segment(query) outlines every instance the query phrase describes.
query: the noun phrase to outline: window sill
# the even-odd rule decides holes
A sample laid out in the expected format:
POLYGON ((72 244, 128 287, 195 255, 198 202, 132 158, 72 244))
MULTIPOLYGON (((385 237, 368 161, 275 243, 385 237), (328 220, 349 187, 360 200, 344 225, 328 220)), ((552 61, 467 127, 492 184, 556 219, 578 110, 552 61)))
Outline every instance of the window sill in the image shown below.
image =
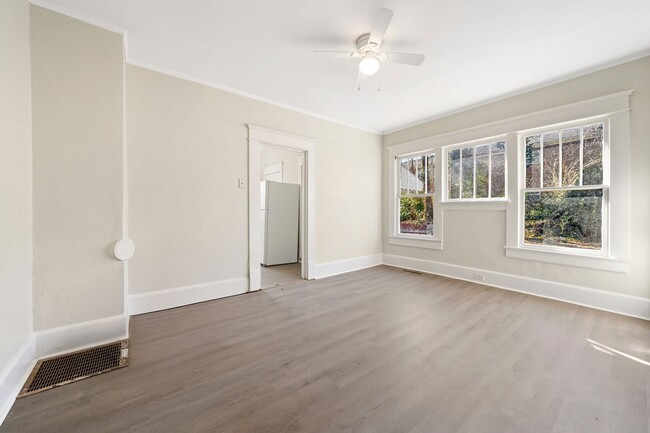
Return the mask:
POLYGON ((443 210, 454 211, 505 211, 509 202, 508 200, 487 200, 483 201, 471 200, 460 200, 458 201, 444 201, 439 204, 443 210))
POLYGON ((428 236, 416 236, 389 236, 388 243, 392 245, 396 245, 435 250, 443 250, 443 240, 436 240, 428 236))
POLYGON ((580 255, 562 252, 553 252, 522 248, 518 247, 511 247, 505 246, 506 256, 512 258, 565 265, 621 273, 629 273, 630 263, 627 261, 619 260, 608 257, 580 255))

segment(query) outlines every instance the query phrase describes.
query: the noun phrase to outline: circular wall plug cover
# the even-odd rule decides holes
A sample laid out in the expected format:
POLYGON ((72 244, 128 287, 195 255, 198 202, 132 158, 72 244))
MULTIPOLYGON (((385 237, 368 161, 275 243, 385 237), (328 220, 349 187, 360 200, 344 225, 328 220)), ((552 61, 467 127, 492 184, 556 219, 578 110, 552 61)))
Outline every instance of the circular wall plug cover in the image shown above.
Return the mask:
POLYGON ((114 254, 115 258, 121 261, 125 261, 131 259, 135 251, 135 243, 130 239, 126 238, 118 241, 115 245, 114 250, 114 254))

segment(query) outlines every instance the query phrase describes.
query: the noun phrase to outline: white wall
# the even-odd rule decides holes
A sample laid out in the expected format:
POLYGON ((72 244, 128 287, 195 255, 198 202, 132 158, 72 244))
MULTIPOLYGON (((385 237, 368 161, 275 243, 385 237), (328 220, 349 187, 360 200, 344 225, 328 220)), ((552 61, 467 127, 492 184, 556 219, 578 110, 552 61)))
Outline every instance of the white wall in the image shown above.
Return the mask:
MULTIPOLYGON (((443 216, 444 251, 438 251, 388 245, 388 208, 384 205, 384 230, 383 243, 384 253, 405 256, 559 282, 608 291, 650 298, 650 202, 647 190, 650 185, 650 108, 650 56, 641 59, 580 77, 406 129, 384 136, 383 143, 387 146, 459 130, 630 89, 635 89, 631 99, 630 123, 631 131, 631 151, 630 194, 632 205, 630 210, 631 222, 631 270, 629 274, 623 274, 507 258, 504 251, 506 223, 504 211, 447 211, 443 216)), ((387 154, 384 150, 384 194, 387 194, 386 163, 387 154)))
MULTIPOLYGON (((32 331, 32 171, 29 42, 29 4, 27 0, 1 0, 0 5, 0 295, 0 380, 10 361, 30 336, 32 331)), ((0 412, 3 398, 0 394, 0 412)))
POLYGON ((123 58, 122 36, 35 6, 31 6, 31 36, 34 184, 34 324, 36 331, 123 314, 123 265, 109 257, 111 244, 121 238, 122 222, 122 188, 123 58))
POLYGON ((301 184, 301 167, 298 163, 297 158, 301 157, 301 152, 294 152, 281 149, 271 148, 263 148, 260 157, 260 180, 264 180, 264 171, 266 167, 279 163, 282 163, 283 169, 283 182, 286 183, 301 184))
POLYGON ((129 264, 130 289, 134 294, 248 276, 248 188, 238 189, 238 178, 247 179, 247 123, 253 124, 319 139, 316 156, 317 255, 316 262, 320 263, 381 253, 381 191, 377 187, 381 182, 381 140, 378 136, 215 89, 134 66, 127 66, 127 110, 130 235, 137 245, 136 255, 129 264))

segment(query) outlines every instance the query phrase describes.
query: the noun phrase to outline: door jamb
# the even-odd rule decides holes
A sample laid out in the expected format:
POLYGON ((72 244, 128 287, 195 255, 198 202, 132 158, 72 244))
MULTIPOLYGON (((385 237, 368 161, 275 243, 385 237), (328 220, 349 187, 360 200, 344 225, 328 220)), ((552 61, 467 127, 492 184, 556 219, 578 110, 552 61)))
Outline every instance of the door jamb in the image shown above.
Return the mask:
POLYGON ((316 169, 315 164, 317 139, 311 138, 248 124, 248 142, 249 146, 248 171, 249 205, 249 291, 256 291, 261 289, 261 260, 259 248, 261 232, 259 213, 260 197, 260 184, 259 180, 261 151, 261 147, 272 147, 289 150, 304 152, 304 180, 302 188, 304 196, 301 202, 301 211, 304 215, 301 232, 302 252, 301 278, 311 280, 315 278, 315 188, 316 169))

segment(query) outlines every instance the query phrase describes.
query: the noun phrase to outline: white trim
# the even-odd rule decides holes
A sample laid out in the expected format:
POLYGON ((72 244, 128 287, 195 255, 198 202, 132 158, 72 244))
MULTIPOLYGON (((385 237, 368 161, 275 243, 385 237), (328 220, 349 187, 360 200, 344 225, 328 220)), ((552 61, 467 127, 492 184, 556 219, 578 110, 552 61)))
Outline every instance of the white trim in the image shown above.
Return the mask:
POLYGON ((389 130, 382 132, 383 136, 412 128, 461 113, 482 107, 501 101, 560 83, 589 74, 637 60, 646 57, 650 54, 650 49, 644 49, 644 50, 607 62, 602 63, 593 67, 581 69, 570 74, 566 74, 551 80, 548 80, 532 86, 525 87, 514 92, 510 92, 472 104, 467 105, 436 115, 389 130))
POLYGON ((382 264, 382 254, 371 255, 363 256, 342 260, 317 264, 315 267, 315 277, 318 279, 346 273, 372 267, 377 266, 382 264))
MULTIPOLYGON (((533 130, 522 131, 518 132, 519 159, 517 163, 523 165, 519 171, 520 175, 516 200, 519 199, 519 212, 518 243, 516 248, 526 251, 546 252, 547 261, 554 263, 566 263, 566 260, 572 261, 579 267, 579 256, 592 256, 609 257, 609 216, 610 212, 609 193, 609 148, 609 130, 610 116, 599 116, 594 118, 537 128, 533 130), (580 249, 561 246, 531 245, 525 243, 524 235, 525 225, 524 217, 525 211, 525 194, 549 191, 580 191, 603 189, 601 216, 602 220, 601 249, 597 250, 580 249), (603 125, 603 146, 602 157, 603 179, 600 185, 582 185, 582 171, 580 173, 580 185, 562 186, 562 147, 558 151, 559 163, 558 172, 560 185, 551 187, 544 187, 544 135, 548 133, 557 133, 560 140, 563 129, 577 128, 582 131, 584 127, 595 123, 603 125), (523 155, 525 154, 526 144, 525 139, 534 135, 540 135, 540 186, 526 187, 526 171, 523 155), (559 258, 553 259, 553 253, 568 254, 565 258, 559 258)), ((526 259, 537 260, 535 255, 526 253, 516 254, 514 246, 508 245, 512 255, 505 255, 526 259)), ((593 261, 591 265, 581 265, 597 269, 601 268, 601 264, 593 261)), ((583 161, 582 162, 583 147, 581 138, 580 153, 581 157, 580 164, 582 170, 583 161)), ((545 257, 542 253, 539 257, 545 257)))
POLYGON ((510 247, 505 247, 505 253, 507 257, 518 259, 531 260, 541 262, 567 265, 572 266, 621 273, 629 273, 630 267, 630 262, 628 261, 613 259, 606 257, 592 255, 588 256, 583 254, 573 254, 563 251, 559 252, 538 250, 530 248, 510 247))
MULTIPOLYGON (((129 239, 129 206, 128 183, 128 150, 127 119, 126 66, 126 59, 128 55, 128 33, 125 31, 122 36, 123 41, 122 52, 122 139, 122 235, 122 239, 129 239)), ((123 314, 128 317, 129 315, 129 305, 128 301, 129 291, 129 270, 128 261, 124 261, 123 265, 123 314)))
MULTIPOLYGON (((603 205, 610 207, 603 212, 603 251, 574 251, 564 247, 550 248, 523 245, 523 198, 525 182, 525 166, 522 162, 525 149, 524 137, 530 134, 529 129, 509 135, 508 143, 517 140, 517 145, 507 150, 510 158, 517 163, 508 168, 510 172, 508 190, 513 191, 506 213, 506 256, 512 258, 559 264, 628 274, 630 268, 629 245, 630 228, 629 165, 630 130, 629 117, 629 103, 631 90, 580 103, 578 112, 573 113, 561 106, 557 111, 566 117, 562 122, 549 122, 548 128, 553 129, 599 121, 605 122, 605 134, 603 146, 604 190, 603 205)), ((541 131, 547 129, 544 124, 539 124, 536 129, 541 131)))
POLYGON ((442 207, 443 211, 505 211, 510 200, 504 199, 476 199, 470 200, 466 199, 462 200, 458 200, 448 201, 444 201, 438 205, 442 207))
POLYGON ((287 104, 271 99, 263 97, 244 91, 187 74, 162 67, 157 66, 138 60, 128 57, 127 62, 128 64, 191 82, 254 100, 302 114, 354 129, 382 136, 381 132, 372 130, 322 115, 287 104))
MULTIPOLYGON (((315 261, 307 261, 307 275, 313 276, 314 280, 315 279, 316 271, 316 265, 315 261)), ((303 259, 303 263, 305 262, 303 259)))
POLYGON ((623 294, 598 290, 574 285, 543 280, 503 273, 433 261, 395 255, 383 254, 383 263, 386 265, 449 277, 462 280, 551 299, 643 319, 650 320, 650 299, 623 294), (484 281, 477 281, 476 276, 482 276, 484 281))
POLYGON ((435 239, 429 235, 429 239, 422 237, 411 237, 407 235, 401 234, 398 236, 388 236, 388 243, 392 245, 406 246, 418 248, 437 250, 443 250, 443 241, 441 240, 435 239))
POLYGON ((120 27, 115 25, 72 10, 57 4, 55 4, 45 0, 30 0, 31 4, 71 18, 115 33, 122 34, 126 33, 126 29, 120 27))
POLYGON ((441 178, 442 182, 439 187, 444 191, 441 194, 441 203, 504 202, 509 200, 508 181, 508 172, 507 168, 509 163, 507 147, 508 145, 508 134, 502 134, 496 136, 473 140, 463 143, 459 143, 442 146, 441 152, 441 178), (504 142, 504 186, 505 192, 504 197, 492 197, 492 158, 493 156, 492 145, 500 142, 504 142), (482 146, 488 146, 488 197, 480 198, 476 198, 476 148, 482 146), (449 156, 449 151, 459 150, 459 198, 449 198, 448 166, 449 156), (473 198, 462 198, 463 192, 463 160, 462 151, 467 148, 472 148, 473 190, 473 198))
POLYGON ((398 143, 385 147, 389 149, 395 148, 397 153, 415 152, 419 149, 440 147, 455 143, 463 143, 545 126, 566 123, 567 119, 571 121, 584 119, 629 110, 629 99, 634 90, 627 90, 612 94, 574 103, 509 118, 452 131, 407 142, 398 143))
POLYGON ((399 158, 414 155, 434 154, 434 185, 441 185, 442 173, 440 165, 441 147, 431 147, 429 141, 418 141, 404 145, 387 147, 388 156, 387 160, 388 198, 389 213, 388 218, 388 236, 398 240, 405 239, 405 243, 424 248, 435 249, 442 249, 443 229, 443 215, 442 208, 438 205, 441 200, 441 189, 436 187, 433 194, 434 211, 433 222, 433 235, 429 238, 417 238, 412 235, 399 233, 397 213, 399 208, 399 167, 399 158), (427 247, 426 242, 430 243, 427 247))
POLYGON ((15 401, 16 397, 19 393, 32 370, 36 362, 35 351, 35 339, 33 333, 23 344, 5 367, 0 374, 0 426, 8 414, 15 401))
POLYGON ((316 198, 316 147, 318 140, 312 138, 248 124, 249 134, 249 151, 248 173, 249 181, 249 291, 261 290, 261 252, 259 251, 261 232, 259 213, 260 193, 260 184, 259 180, 261 151, 262 147, 272 147, 297 151, 304 153, 303 176, 301 183, 301 189, 303 196, 301 203, 301 216, 304 216, 300 226, 300 242, 302 255, 301 276, 305 279, 315 279, 313 264, 316 258, 316 236, 315 232, 316 198))
MULTIPOLYGON (((512 92, 506 93, 493 98, 489 98, 476 104, 471 104, 430 117, 410 123, 385 131, 377 131, 322 115, 271 99, 259 96, 227 86, 179 72, 140 61, 129 57, 127 48, 127 63, 136 66, 217 89, 290 110, 296 112, 362 131, 383 136, 424 124, 470 110, 481 107, 519 95, 556 84, 591 73, 633 61, 650 55, 650 48, 632 54, 569 74, 512 92)), ((127 33, 127 29, 115 25, 77 12, 45 0, 30 0, 30 3, 61 14, 115 33, 123 34, 127 33)))
POLYGON ((248 279, 244 278, 235 278, 231 279, 192 285, 157 291, 129 295, 129 309, 132 315, 143 314, 192 304, 246 293, 249 285, 248 279))
POLYGON ((49 329, 35 332, 36 346, 35 354, 37 358, 58 354, 96 345, 107 342, 128 338, 128 326, 129 318, 125 315, 120 315, 49 329))

